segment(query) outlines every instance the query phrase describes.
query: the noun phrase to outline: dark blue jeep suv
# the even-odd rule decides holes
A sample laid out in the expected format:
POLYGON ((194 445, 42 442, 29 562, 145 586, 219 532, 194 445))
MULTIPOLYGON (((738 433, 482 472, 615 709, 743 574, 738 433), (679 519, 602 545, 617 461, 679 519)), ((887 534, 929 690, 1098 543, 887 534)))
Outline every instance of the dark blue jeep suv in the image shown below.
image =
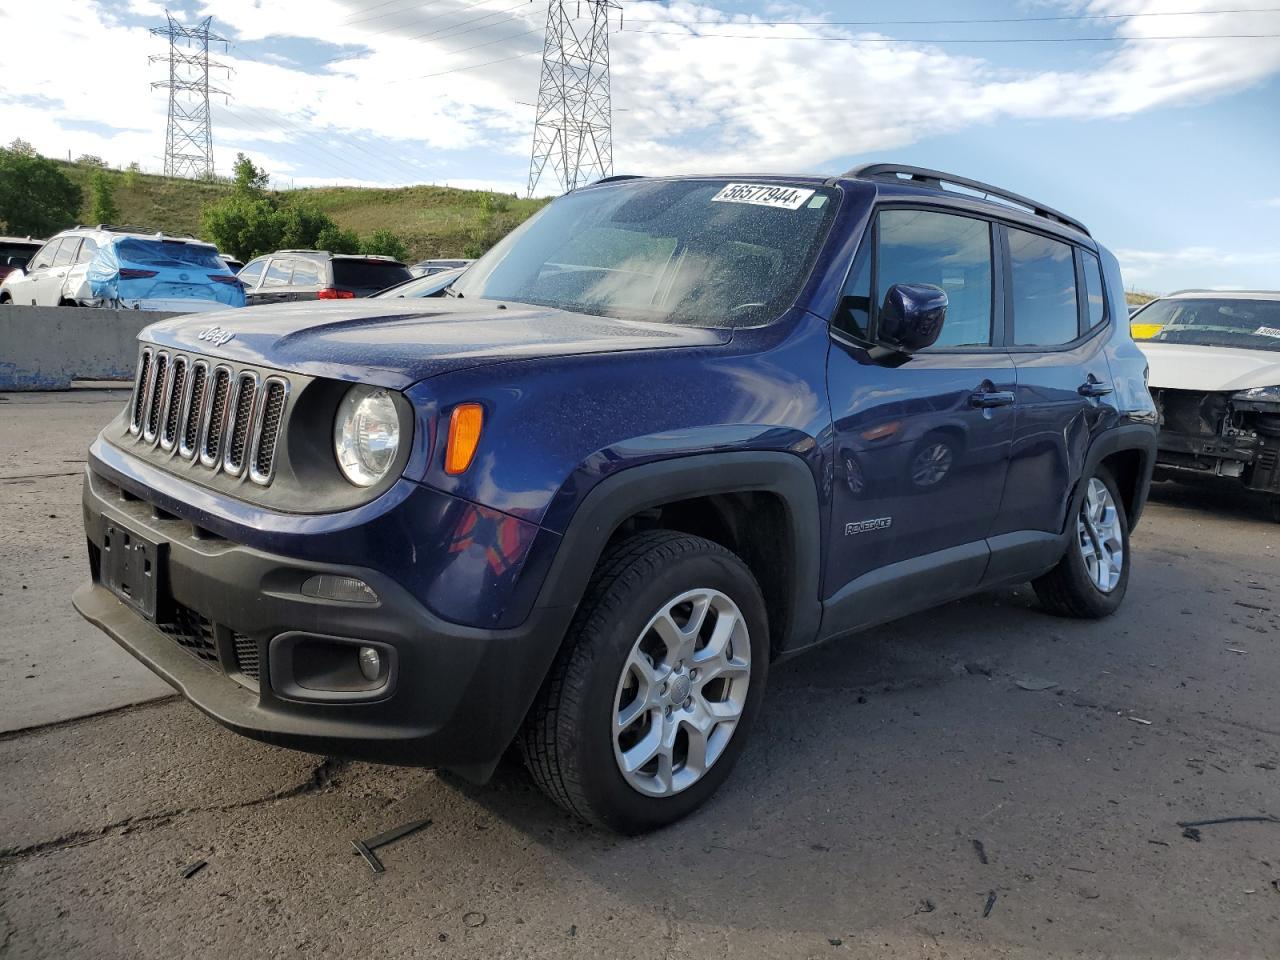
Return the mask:
POLYGON ((1046 609, 1061 616, 1104 617, 1123 600, 1131 563, 1129 536, 1148 496, 1157 428, 1142 355, 1131 342, 1118 263, 1074 218, 989 185, 920 168, 872 165, 835 178, 755 177, 613 178, 563 196, 502 241, 437 300, 305 303, 165 320, 143 331, 133 400, 91 445, 83 501, 92 579, 74 594, 76 608, 216 720, 243 735, 286 747, 384 762, 446 766, 482 782, 514 741, 539 784, 571 813, 629 833, 672 822, 703 803, 729 774, 764 694, 769 664, 813 645, 983 589, 1030 579, 1046 609))

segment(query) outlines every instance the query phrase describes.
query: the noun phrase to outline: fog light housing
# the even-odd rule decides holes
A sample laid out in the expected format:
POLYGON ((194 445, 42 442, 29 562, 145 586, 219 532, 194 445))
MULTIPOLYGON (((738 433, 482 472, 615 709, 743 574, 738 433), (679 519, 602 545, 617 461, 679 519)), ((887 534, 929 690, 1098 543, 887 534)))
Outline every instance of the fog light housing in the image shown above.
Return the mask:
POLYGON ((304 596, 353 603, 377 603, 379 599, 376 592, 363 581, 357 578, 330 574, 317 574, 304 581, 300 591, 304 596))
POLYGON ((358 662, 362 676, 371 683, 377 681, 382 672, 382 658, 380 652, 373 647, 363 646, 358 650, 358 662))

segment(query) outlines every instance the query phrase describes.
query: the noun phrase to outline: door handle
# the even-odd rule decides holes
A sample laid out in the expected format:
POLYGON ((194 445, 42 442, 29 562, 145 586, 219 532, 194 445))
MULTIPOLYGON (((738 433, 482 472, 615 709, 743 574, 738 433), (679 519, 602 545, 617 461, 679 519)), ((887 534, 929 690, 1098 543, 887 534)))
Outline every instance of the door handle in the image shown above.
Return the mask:
POLYGON ((1108 384, 1097 379, 1093 374, 1089 374, 1087 380, 1078 387, 1077 391, 1081 396, 1091 398, 1097 398, 1109 395, 1113 392, 1113 388, 1108 384))
POLYGON ((990 391, 978 390, 970 394, 969 402, 972 407, 985 409, 1012 405, 1015 401, 1015 394, 1011 391, 990 391))

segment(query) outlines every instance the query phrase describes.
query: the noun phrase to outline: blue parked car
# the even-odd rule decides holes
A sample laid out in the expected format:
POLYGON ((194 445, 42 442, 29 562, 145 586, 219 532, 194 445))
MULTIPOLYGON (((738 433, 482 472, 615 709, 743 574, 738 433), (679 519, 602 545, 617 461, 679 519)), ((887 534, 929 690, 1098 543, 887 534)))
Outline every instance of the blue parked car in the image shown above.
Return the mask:
POLYGON ((75 593, 76 608, 221 724, 276 745, 389 763, 443 765, 483 782, 513 741, 544 790, 574 815, 626 833, 652 829, 690 813, 727 778, 760 708, 771 663, 824 642, 978 591, 1029 580, 1051 614, 1105 617, 1123 601, 1132 562, 1128 539, 1148 496, 1157 427, 1142 355, 1130 340, 1119 265, 1076 219, 992 186, 924 169, 877 164, 837 177, 612 178, 557 199, 470 267, 442 299, 307 303, 164 321, 143 330, 133 399, 92 445, 83 492, 92 579, 75 593))

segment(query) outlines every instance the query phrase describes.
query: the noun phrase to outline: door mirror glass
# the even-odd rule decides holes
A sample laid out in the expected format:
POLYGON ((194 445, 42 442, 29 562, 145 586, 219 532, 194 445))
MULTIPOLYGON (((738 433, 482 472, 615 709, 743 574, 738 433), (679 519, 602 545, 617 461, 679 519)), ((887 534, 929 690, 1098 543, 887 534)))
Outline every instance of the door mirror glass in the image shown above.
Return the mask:
POLYGON ((887 345, 905 353, 911 353, 928 348, 937 341, 945 322, 948 303, 947 293, 941 287, 925 283, 895 283, 887 291, 879 313, 878 338, 887 345))

